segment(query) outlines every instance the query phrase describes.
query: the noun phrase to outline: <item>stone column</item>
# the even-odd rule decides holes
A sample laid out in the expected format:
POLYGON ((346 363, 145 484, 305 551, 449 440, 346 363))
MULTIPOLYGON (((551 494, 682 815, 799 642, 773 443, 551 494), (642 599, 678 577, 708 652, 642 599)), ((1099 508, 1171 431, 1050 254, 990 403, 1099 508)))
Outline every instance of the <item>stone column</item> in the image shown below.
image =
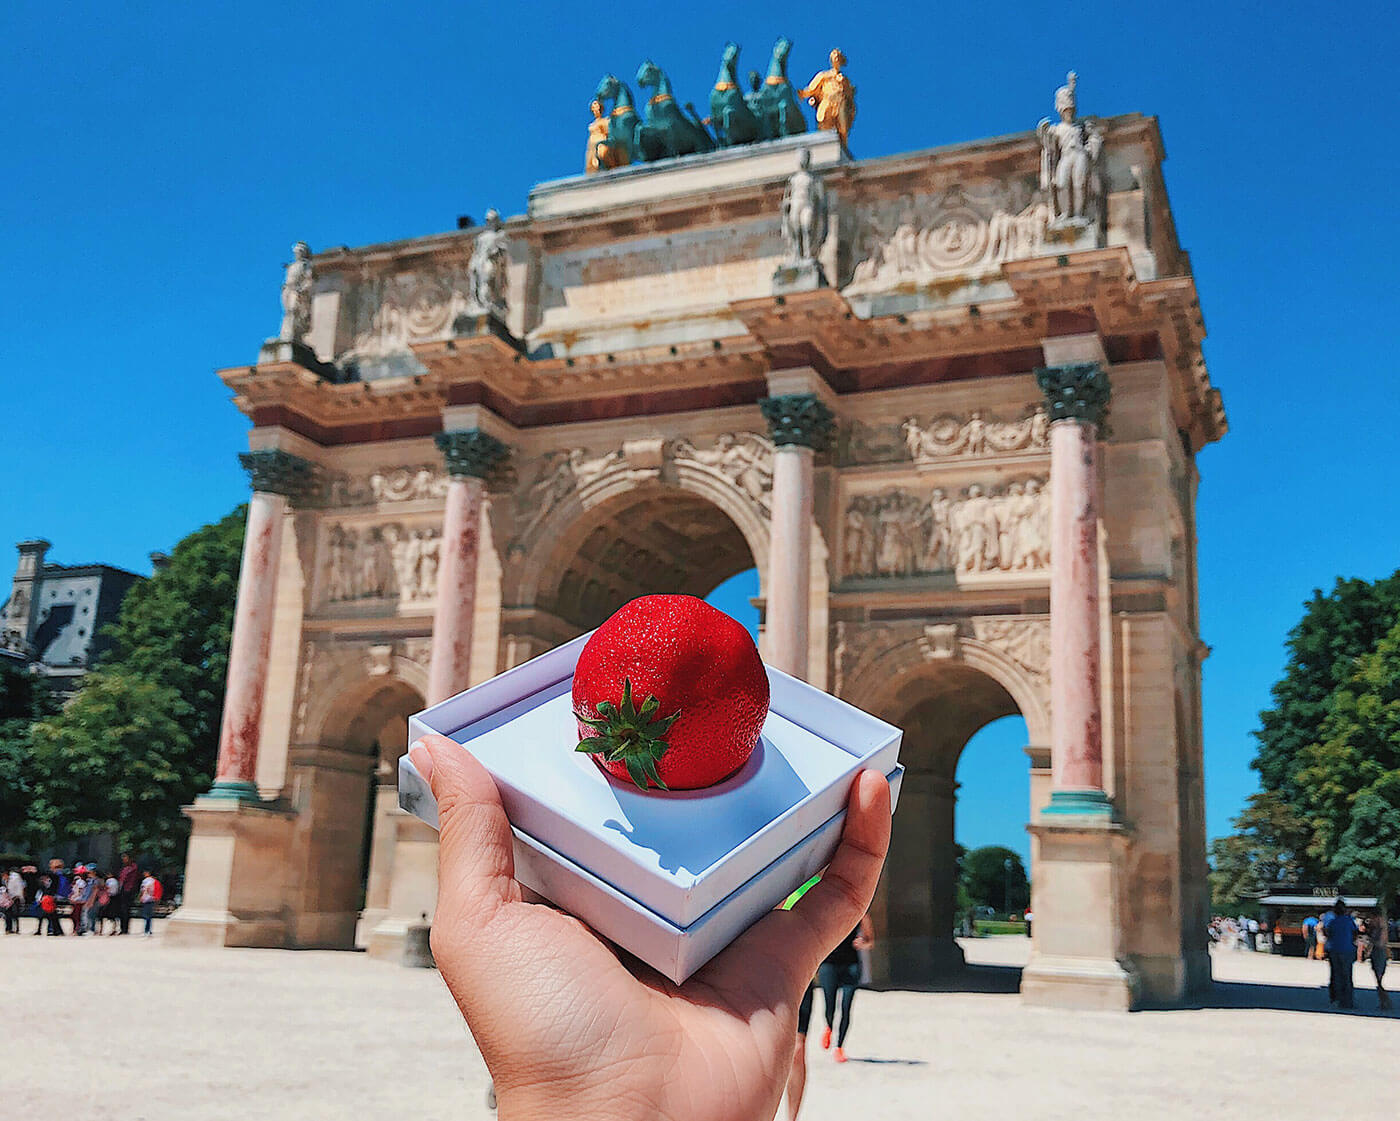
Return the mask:
POLYGON ((1051 470, 1051 670, 1052 794, 1044 813, 1110 815, 1113 807, 1103 787, 1103 731, 1100 626, 1098 432, 1108 407, 1110 392, 1108 376, 1099 362, 1087 362, 1038 369, 1036 375, 1047 402, 1050 420, 1051 470))
POLYGON ((509 453, 505 444, 479 429, 439 433, 435 442, 444 455, 449 476, 433 626, 427 704, 433 705, 465 689, 469 683, 475 606, 480 527, 486 478, 509 453))
POLYGON ((813 511, 813 462, 815 453, 827 448, 834 424, 832 412, 815 394, 788 394, 764 398, 758 403, 768 423, 770 436, 776 446, 773 471, 770 557, 766 620, 770 664, 805 681, 808 675, 808 625, 810 592, 811 534, 813 511))
POLYGON ((257 801, 256 769, 274 614, 283 527, 288 497, 301 493, 311 478, 311 463, 284 451, 271 449, 242 454, 239 460, 250 475, 253 492, 249 506, 229 660, 215 781, 207 797, 257 801))

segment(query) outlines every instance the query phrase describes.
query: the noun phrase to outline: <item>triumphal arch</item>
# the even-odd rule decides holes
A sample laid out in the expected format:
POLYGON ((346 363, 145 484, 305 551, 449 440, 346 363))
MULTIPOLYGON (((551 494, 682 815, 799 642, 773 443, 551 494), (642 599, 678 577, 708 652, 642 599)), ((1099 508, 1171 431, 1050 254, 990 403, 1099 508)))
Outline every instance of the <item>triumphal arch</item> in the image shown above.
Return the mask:
POLYGON ((170 939, 224 945, 354 947, 394 954, 407 926, 434 909, 435 833, 397 808, 394 784, 408 714, 582 633, 633 596, 660 591, 705 595, 729 576, 756 567, 765 658, 903 727, 907 776, 876 908, 878 982, 922 985, 953 967, 955 770, 964 745, 988 721, 1019 712, 1029 732, 1035 947, 1021 986, 1028 999, 1109 1007, 1180 998, 1208 978, 1195 519, 1196 453, 1226 429, 1202 356, 1203 318, 1166 195, 1158 121, 1141 115, 1080 116, 1073 75, 1039 129, 913 153, 857 160, 847 146, 855 108, 839 51, 805 91, 787 90, 781 40, 767 80, 745 96, 720 71, 708 120, 676 113, 666 76, 648 62, 637 79, 656 92, 641 118, 624 81, 600 83, 582 176, 540 183, 523 214, 411 240, 315 253, 300 244, 285 279, 283 328, 251 365, 221 371, 253 430, 244 460, 253 484, 216 784, 193 805, 187 888, 170 939), (816 130, 797 107, 798 91, 818 107, 816 130))

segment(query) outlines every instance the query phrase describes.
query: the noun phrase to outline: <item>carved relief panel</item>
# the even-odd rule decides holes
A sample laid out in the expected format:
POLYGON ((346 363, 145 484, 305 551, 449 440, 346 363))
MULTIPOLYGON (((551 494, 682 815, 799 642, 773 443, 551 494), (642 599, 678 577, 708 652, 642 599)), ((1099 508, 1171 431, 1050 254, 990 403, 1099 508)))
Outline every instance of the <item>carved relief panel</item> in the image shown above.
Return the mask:
POLYGON ((989 416, 978 409, 965 417, 943 414, 926 421, 911 415, 899 423, 870 424, 857 419, 843 426, 838 440, 837 463, 843 466, 889 462, 910 462, 925 464, 960 458, 975 458, 1021 454, 1048 453, 1048 416, 1043 406, 1034 406, 1019 418, 1006 419, 989 416))
POLYGON ((322 600, 328 605, 360 601, 397 601, 399 605, 431 603, 435 599, 441 540, 440 524, 397 522, 361 524, 340 521, 329 525, 323 537, 321 573, 322 600))
POLYGON ((903 578, 949 571, 961 576, 1003 572, 1041 571, 1049 566, 1050 497, 1043 478, 1033 477, 1004 485, 973 484, 955 491, 938 486, 925 494, 894 486, 878 492, 848 496, 842 522, 842 572, 848 578, 903 578))

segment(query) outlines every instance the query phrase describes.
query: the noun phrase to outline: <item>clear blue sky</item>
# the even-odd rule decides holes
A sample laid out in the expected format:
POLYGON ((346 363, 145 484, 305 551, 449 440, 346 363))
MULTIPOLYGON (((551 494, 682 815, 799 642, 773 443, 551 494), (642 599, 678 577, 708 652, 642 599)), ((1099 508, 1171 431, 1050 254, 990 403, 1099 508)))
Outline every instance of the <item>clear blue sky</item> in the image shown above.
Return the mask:
MULTIPOLYGON (((1230 414, 1232 433, 1202 455, 1199 515, 1203 636, 1215 649, 1205 666, 1209 826, 1219 834, 1253 785, 1251 728, 1283 661, 1282 641, 1310 590, 1341 574, 1377 577, 1400 565, 1395 453, 1400 384, 1393 352, 1398 306, 1393 264, 1399 233, 1395 63, 1400 37, 1394 4, 1003 4, 994 6, 803 4, 274 4, 251 0, 239 5, 10 3, 0 38, 0 220, 5 258, 0 274, 0 413, 8 478, 0 508, 0 543, 43 534, 60 562, 103 560, 146 571, 146 555, 228 510, 247 493, 235 459, 247 429, 212 370, 249 361, 279 323, 278 286, 291 241, 354 245, 451 229, 459 213, 522 212, 531 183, 575 172, 582 154, 589 95, 603 71, 628 74, 654 56, 686 97, 702 101, 728 37, 745 45, 741 65, 761 68, 778 33, 793 38, 792 75, 805 79, 839 43, 860 91, 855 153, 873 156, 1027 129, 1051 109, 1053 90, 1076 68, 1083 112, 1158 114, 1170 156, 1165 171, 1182 241, 1191 253, 1208 328, 1207 358, 1230 414)), ((1025 802, 1021 731, 989 732, 965 757, 962 840, 1020 842, 1025 802)))

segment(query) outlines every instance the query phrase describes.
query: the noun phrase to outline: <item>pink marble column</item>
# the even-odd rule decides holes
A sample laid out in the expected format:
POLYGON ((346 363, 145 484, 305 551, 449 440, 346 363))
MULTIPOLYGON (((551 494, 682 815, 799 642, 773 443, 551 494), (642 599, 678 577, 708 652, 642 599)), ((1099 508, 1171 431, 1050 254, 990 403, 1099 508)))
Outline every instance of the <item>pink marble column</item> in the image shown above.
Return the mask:
POLYGON ((1051 767, 1052 791, 1047 813, 1111 813, 1111 806, 1103 787, 1103 720, 1102 716, 1098 525, 1099 518, 1098 429, 1108 405, 1108 379, 1099 364, 1085 363, 1037 371, 1050 410, 1051 486, 1051 767))
POLYGON ((297 493, 310 473, 310 464, 286 453, 272 450, 249 453, 240 458, 252 477, 253 492, 249 505, 229 657, 215 782, 207 796, 257 800, 256 771, 263 706, 266 689, 284 518, 289 494, 297 493))
POLYGON ((469 686, 481 522, 485 491, 485 478, 508 453, 504 445, 478 429, 438 434, 437 443, 445 456, 450 477, 446 501, 433 626, 427 704, 433 705, 452 696, 469 686))
POLYGON ((771 508, 771 533, 765 630, 767 635, 768 660, 774 667, 805 680, 809 671, 810 570, 815 451, 826 448, 833 425, 832 411, 814 394, 783 394, 759 401, 775 446, 771 508))
POLYGON ((473 635, 481 512, 484 487, 482 480, 465 476, 453 476, 448 486, 433 625, 427 704, 436 704, 467 688, 469 681, 473 635))
POLYGON ((774 455, 769 576, 766 624, 770 664, 805 681, 808 672, 811 530, 813 507, 813 450, 808 447, 792 445, 778 447, 774 455))

